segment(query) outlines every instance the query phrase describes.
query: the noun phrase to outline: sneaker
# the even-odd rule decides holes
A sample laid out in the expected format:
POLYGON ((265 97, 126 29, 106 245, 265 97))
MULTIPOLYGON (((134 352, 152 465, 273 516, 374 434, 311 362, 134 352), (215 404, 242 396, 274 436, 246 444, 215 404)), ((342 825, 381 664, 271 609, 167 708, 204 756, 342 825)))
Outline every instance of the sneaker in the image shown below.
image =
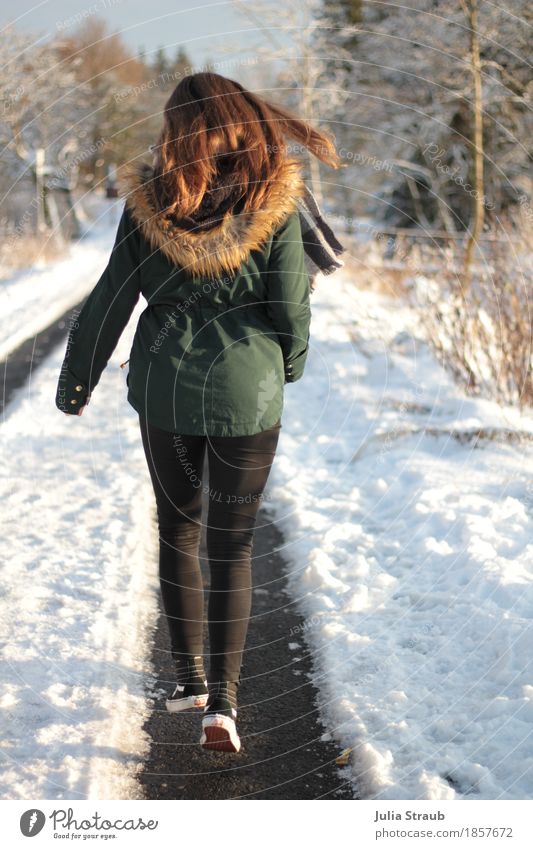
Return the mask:
POLYGON ((205 708, 208 700, 208 689, 203 670, 202 658, 194 658, 194 661, 188 661, 178 664, 178 680, 174 692, 166 701, 166 709, 171 713, 205 708))
POLYGON ((202 721, 202 734, 200 740, 200 744, 204 750, 236 753, 240 751, 241 743, 236 727, 237 712, 236 707, 236 687, 230 682, 221 682, 209 685, 209 698, 202 721))

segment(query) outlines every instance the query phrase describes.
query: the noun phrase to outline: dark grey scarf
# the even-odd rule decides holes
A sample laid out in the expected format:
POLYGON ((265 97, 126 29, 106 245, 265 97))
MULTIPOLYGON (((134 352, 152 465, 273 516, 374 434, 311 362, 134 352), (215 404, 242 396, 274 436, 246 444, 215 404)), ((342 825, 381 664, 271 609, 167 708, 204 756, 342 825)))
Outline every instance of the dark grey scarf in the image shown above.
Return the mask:
POLYGON ((211 188, 204 193, 200 206, 192 215, 179 218, 175 216, 170 216, 172 222, 182 229, 193 231, 199 231, 206 230, 219 223, 228 210, 232 210, 235 215, 241 211, 245 198, 245 192, 242 186, 237 181, 237 175, 231 173, 229 167, 220 163, 217 176, 211 188))
POLYGON ((319 273, 329 275, 345 264, 338 257, 346 250, 338 240, 324 218, 312 193, 306 185, 304 196, 297 201, 305 253, 306 267, 309 275, 311 292, 316 288, 316 280, 319 273))

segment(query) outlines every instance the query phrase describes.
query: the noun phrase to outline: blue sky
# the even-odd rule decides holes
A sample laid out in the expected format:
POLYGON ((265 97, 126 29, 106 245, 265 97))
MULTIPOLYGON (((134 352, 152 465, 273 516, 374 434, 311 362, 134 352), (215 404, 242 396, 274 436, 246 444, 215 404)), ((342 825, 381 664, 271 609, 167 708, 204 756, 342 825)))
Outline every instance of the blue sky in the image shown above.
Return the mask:
POLYGON ((229 55, 221 49, 231 42, 236 48, 240 58, 253 54, 253 44, 266 43, 259 32, 249 32, 255 26, 244 13, 239 13, 232 2, 185 2, 181 0, 161 0, 151 3, 146 0, 34 0, 2 0, 1 16, 2 26, 12 21, 18 29, 51 36, 74 28, 87 18, 98 16, 106 19, 112 28, 121 32, 125 41, 137 52, 138 47, 144 47, 148 54, 162 45, 172 56, 180 45, 184 45, 193 63, 200 64, 210 59, 215 61, 229 55))

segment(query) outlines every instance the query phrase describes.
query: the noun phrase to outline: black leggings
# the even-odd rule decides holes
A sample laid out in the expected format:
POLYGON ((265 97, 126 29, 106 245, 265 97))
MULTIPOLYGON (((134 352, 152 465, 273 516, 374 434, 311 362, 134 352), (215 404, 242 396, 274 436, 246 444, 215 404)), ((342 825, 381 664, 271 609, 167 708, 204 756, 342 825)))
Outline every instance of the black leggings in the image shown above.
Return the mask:
POLYGON ((149 424, 140 416, 141 435, 156 499, 159 534, 159 573, 163 604, 169 628, 172 656, 178 662, 203 655, 204 594, 199 558, 199 550, 202 521, 202 493, 208 496, 206 540, 210 574, 210 586, 208 602, 208 625, 210 650, 209 681, 239 681, 243 653, 251 607, 252 580, 251 575, 251 554, 256 518, 276 450, 281 426, 280 420, 271 429, 249 436, 225 437, 177 434, 162 430, 149 424), (206 448, 208 458, 209 486, 203 485, 202 478, 206 448))

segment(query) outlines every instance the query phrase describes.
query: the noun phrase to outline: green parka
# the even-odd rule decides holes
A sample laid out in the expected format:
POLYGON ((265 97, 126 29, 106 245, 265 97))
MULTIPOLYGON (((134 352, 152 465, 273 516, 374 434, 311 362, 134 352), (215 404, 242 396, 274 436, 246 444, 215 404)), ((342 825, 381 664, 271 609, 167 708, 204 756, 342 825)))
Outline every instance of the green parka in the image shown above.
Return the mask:
POLYGON ((308 351, 310 318, 309 285, 296 200, 304 192, 298 159, 284 159, 276 178, 271 180, 257 209, 238 214, 227 213, 220 225, 203 231, 180 230, 170 219, 159 212, 153 193, 153 169, 147 164, 131 168, 121 176, 126 201, 109 263, 84 305, 69 338, 57 388, 56 405, 62 412, 75 413, 88 401, 141 295, 148 303, 138 322, 130 354, 127 401, 154 426, 176 433, 229 436, 248 435, 270 428, 282 415, 284 384, 301 378, 308 351))

